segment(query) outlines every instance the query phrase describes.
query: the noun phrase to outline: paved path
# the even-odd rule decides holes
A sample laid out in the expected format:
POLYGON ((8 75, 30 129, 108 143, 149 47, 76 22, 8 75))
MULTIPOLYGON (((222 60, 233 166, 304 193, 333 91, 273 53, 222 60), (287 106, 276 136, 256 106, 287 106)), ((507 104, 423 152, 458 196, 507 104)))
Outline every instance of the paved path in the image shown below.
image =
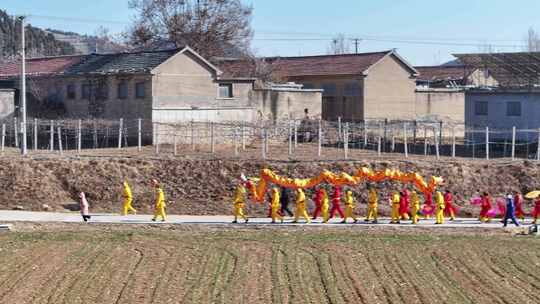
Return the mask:
MULTIPOLYGON (((81 215, 77 212, 68 213, 17 211, 4 211, 0 210, 0 223, 21 221, 32 222, 63 222, 67 223, 78 222, 82 222, 81 215)), ((412 225, 410 221, 402 221, 401 227, 427 227, 450 228, 501 228, 502 225, 497 218, 490 223, 480 223, 478 220, 469 218, 459 218, 454 221, 447 221, 442 225, 435 225, 434 220, 423 220, 417 225, 412 225)), ((212 225, 231 225, 232 216, 198 216, 170 215, 165 223, 168 224, 189 224, 212 225)), ((155 223, 151 221, 152 215, 132 215, 124 216, 112 214, 93 214, 90 222, 97 223, 134 224, 144 224, 155 223)), ((328 224, 322 224, 320 220, 313 221, 311 225, 319 226, 323 225, 342 226, 397 226, 394 224, 390 224, 388 218, 381 218, 378 224, 365 223, 361 221, 357 224, 340 224, 340 219, 334 219, 328 224)), ((249 220, 248 225, 272 225, 269 218, 253 218, 249 220)), ((275 224, 278 225, 304 225, 302 224, 293 224, 291 218, 286 218, 284 224, 275 224)), ((527 219, 525 224, 530 224, 530 219, 527 219)), ((509 223, 509 227, 515 227, 509 223)), ((163 222, 155 222, 160 224, 163 222)))

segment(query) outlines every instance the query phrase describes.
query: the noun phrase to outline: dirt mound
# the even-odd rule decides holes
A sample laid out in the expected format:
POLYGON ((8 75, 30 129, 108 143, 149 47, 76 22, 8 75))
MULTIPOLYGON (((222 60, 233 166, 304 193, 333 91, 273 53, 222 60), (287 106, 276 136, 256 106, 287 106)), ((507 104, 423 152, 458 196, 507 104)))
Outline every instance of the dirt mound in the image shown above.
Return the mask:
MULTIPOLYGON (((92 211, 111 212, 119 212, 121 204, 121 183, 126 178, 131 184, 135 198, 134 206, 143 212, 150 212, 153 194, 148 182, 153 177, 163 182, 167 200, 172 202, 168 207, 170 213, 207 215, 230 214, 231 199, 238 176, 243 172, 249 176, 257 176, 262 168, 269 167, 284 175, 300 178, 313 176, 325 169, 335 172, 354 172, 357 167, 364 166, 379 169, 389 168, 419 172, 425 177, 440 175, 446 179, 447 188, 454 192, 458 192, 458 204, 462 206, 461 213, 467 215, 477 211, 465 201, 478 190, 487 191, 496 194, 516 190, 524 192, 540 188, 540 165, 529 161, 505 163, 466 162, 378 161, 318 162, 276 162, 221 160, 104 158, 100 159, 78 159, 0 160, 0 208, 11 209, 19 204, 28 210, 40 210, 43 204, 47 204, 54 210, 63 210, 73 208, 79 191, 87 191, 92 211)), ((365 212, 366 184, 353 188, 359 199, 359 213, 365 212)), ((381 198, 386 196, 390 191, 403 188, 399 183, 386 182, 375 185, 381 190, 381 198)), ((264 213, 266 206, 249 204, 249 213, 260 215, 264 213)), ((380 204, 383 212, 387 211, 389 205, 384 201, 380 204)))

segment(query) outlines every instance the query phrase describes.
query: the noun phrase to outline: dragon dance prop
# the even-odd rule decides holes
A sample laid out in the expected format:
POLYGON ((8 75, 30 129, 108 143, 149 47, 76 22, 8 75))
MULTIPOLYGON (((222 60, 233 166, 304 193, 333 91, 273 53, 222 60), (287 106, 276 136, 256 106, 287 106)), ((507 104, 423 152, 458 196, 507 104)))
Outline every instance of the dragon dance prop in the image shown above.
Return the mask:
POLYGON ((268 186, 268 184, 272 183, 283 187, 295 189, 302 188, 302 189, 314 187, 322 183, 326 183, 337 186, 347 186, 356 185, 364 181, 370 182, 395 181, 403 183, 412 183, 421 192, 425 194, 431 193, 435 190, 437 186, 443 182, 443 177, 432 176, 427 183, 422 176, 415 172, 408 173, 397 170, 386 169, 381 171, 375 171, 366 167, 359 168, 352 176, 346 173, 336 174, 326 170, 317 176, 311 178, 301 179, 289 178, 280 176, 270 169, 262 169, 257 184, 253 183, 254 179, 250 179, 249 188, 255 201, 262 202, 268 186))

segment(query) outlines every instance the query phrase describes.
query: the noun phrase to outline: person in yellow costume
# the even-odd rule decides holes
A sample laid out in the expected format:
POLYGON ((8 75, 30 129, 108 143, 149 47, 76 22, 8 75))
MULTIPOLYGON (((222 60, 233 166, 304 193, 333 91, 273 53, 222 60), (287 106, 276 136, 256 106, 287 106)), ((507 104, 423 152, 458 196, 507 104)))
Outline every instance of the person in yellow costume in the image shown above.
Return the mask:
POLYGON ((444 211, 445 207, 444 198, 441 192, 439 191, 437 191, 435 196, 436 210, 436 224, 443 224, 444 222, 444 211))
POLYGON ((248 219, 246 215, 245 216, 244 211, 246 200, 246 189, 242 183, 239 183, 236 189, 236 191, 233 203, 234 207, 233 211, 234 219, 232 223, 237 223, 238 217, 241 217, 247 224, 248 220, 248 219))
POLYGON ((325 189, 321 189, 322 193, 323 194, 321 208, 321 212, 323 219, 323 223, 327 223, 329 219, 329 211, 330 207, 329 202, 329 198, 327 193, 325 189))
POLYGON ((401 201, 400 195, 398 191, 395 191, 392 196, 391 199, 392 208, 391 213, 391 223, 395 224, 399 224, 400 222, 400 215, 399 211, 400 207, 400 199, 401 201))
POLYGON ((166 216, 165 207, 166 209, 165 198, 164 193, 157 180, 153 178, 152 183, 152 184, 156 191, 155 205, 154 208, 154 216, 151 221, 156 221, 160 216, 162 221, 166 221, 166 216))
POLYGON ((368 202, 368 207, 367 216, 365 220, 367 222, 368 222, 373 219, 373 223, 377 223, 378 211, 378 195, 374 187, 369 189, 368 202))
POLYGON ((299 188, 298 187, 297 192, 296 208, 295 212, 294 219, 293 223, 297 223, 300 216, 304 217, 305 218, 307 223, 311 223, 311 220, 307 212, 306 207, 306 197, 304 192, 303 189, 299 188))
POLYGON ((348 190, 346 191, 345 206, 345 216, 342 221, 341 223, 346 223, 346 222, 348 218, 352 218, 355 224, 359 220, 354 216, 355 200, 352 191, 348 190))
POLYGON ((272 189, 271 208, 271 213, 272 223, 276 223, 276 220, 280 220, 282 224, 283 222, 283 218, 279 213, 281 205, 280 202, 280 192, 278 188, 274 188, 272 189))
POLYGON ((130 211, 135 214, 138 212, 132 206, 132 201, 133 199, 132 192, 129 185, 127 181, 123 181, 123 199, 124 197, 123 206, 123 211, 122 213, 125 217, 130 211))
POLYGON ((410 200, 411 206, 410 213, 411 211, 411 219, 413 224, 417 224, 419 220, 420 202, 420 200, 416 191, 412 191, 411 194, 410 200))

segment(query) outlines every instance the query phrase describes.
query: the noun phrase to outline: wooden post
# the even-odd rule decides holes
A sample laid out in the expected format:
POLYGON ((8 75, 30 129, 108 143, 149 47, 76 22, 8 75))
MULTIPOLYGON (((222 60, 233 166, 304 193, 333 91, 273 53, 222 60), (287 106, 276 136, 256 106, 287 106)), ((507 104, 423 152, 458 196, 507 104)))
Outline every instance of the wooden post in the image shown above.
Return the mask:
POLYGON ((239 155, 239 142, 238 144, 239 138, 239 132, 237 128, 235 128, 234 131, 234 153, 235 157, 238 157, 239 155))
POLYGON ((245 151, 246 149, 246 141, 245 128, 245 124, 243 121, 241 128, 242 145, 242 150, 245 151))
POLYGON ((95 119, 93 122, 93 145, 94 149, 97 149, 98 147, 98 141, 97 126, 97 122, 95 119))
POLYGON ((434 140, 435 143, 436 157, 438 161, 440 159, 439 144, 439 139, 438 139, 436 127, 433 128, 434 140))
POLYGON ((194 122, 192 119, 190 124, 191 132, 191 142, 192 150, 195 151, 195 139, 194 126, 194 122))
POLYGON ((490 127, 486 126, 485 132, 485 142, 486 156, 486 160, 489 160, 489 132, 489 128, 490 127))
POLYGON ((38 122, 37 118, 34 118, 34 135, 33 133, 34 137, 33 144, 33 148, 36 152, 38 149, 38 122))
POLYGON ((215 147, 214 130, 214 122, 210 122, 210 136, 211 144, 210 142, 211 148, 211 153, 214 154, 215 152, 215 147))
POLYGON ((407 130, 407 126, 405 122, 403 127, 404 133, 404 149, 405 157, 408 158, 408 147, 407 130))
POLYGON ((537 151, 537 161, 540 161, 540 127, 538 130, 538 136, 537 151))
POLYGON ((290 119, 288 122, 288 155, 291 156, 292 154, 292 127, 290 119))
POLYGON ((158 124, 156 123, 153 124, 154 128, 154 139, 155 154, 158 155, 159 153, 159 135, 158 124))
POLYGON ((427 156, 428 148, 427 133, 427 129, 425 125, 424 126, 424 151, 424 155, 427 156))
POLYGON ((19 145, 18 130, 18 126, 17 117, 14 117, 14 133, 15 147, 17 147, 18 149, 19 145))
POLYGON ((338 143, 342 142, 341 141, 342 135, 342 122, 341 117, 338 117, 338 143))
POLYGON ((141 152, 142 150, 142 120, 140 117, 138 120, 138 152, 141 152))
POLYGON ((62 137, 61 128, 59 125, 57 129, 58 139, 59 153, 62 154, 63 154, 62 142, 62 138, 60 137, 62 137))
POLYGON ((261 147, 262 157, 264 159, 266 159, 266 142, 265 144, 266 138, 265 130, 264 126, 261 130, 261 135, 262 143, 261 147))
POLYGON ((53 151, 54 149, 54 122, 52 119, 50 122, 50 151, 53 151))
POLYGON ((176 131, 174 131, 173 140, 173 155, 176 156, 177 156, 177 136, 176 131))
POLYGON ((2 124, 1 143, 1 152, 3 153, 5 150, 5 146, 6 130, 6 125, 4 124, 2 124))
POLYGON ((512 128, 512 139, 511 156, 512 160, 515 160, 515 152, 516 134, 516 128, 514 125, 512 128))
POLYGON ((82 121, 80 118, 78 121, 77 139, 77 148, 78 154, 80 154, 82 147, 82 121))
MULTIPOLYGON (((321 157, 322 153, 322 133, 322 122, 320 118, 318 121, 318 157, 321 157)), ((539 145, 540 147, 540 142, 539 145)))
POLYGON ((343 134, 344 150, 344 155, 345 159, 348 159, 348 154, 349 144, 348 140, 349 132, 349 122, 345 123, 345 126, 343 130, 343 134))
POLYGON ((298 146, 298 127, 295 120, 293 120, 294 126, 294 148, 296 149, 298 146))
POLYGON ((455 126, 452 126, 452 158, 455 158, 456 156, 456 141, 455 130, 455 126))
POLYGON ((122 145, 122 140, 123 124, 123 118, 120 118, 119 123, 118 141, 118 149, 121 149, 122 145))

